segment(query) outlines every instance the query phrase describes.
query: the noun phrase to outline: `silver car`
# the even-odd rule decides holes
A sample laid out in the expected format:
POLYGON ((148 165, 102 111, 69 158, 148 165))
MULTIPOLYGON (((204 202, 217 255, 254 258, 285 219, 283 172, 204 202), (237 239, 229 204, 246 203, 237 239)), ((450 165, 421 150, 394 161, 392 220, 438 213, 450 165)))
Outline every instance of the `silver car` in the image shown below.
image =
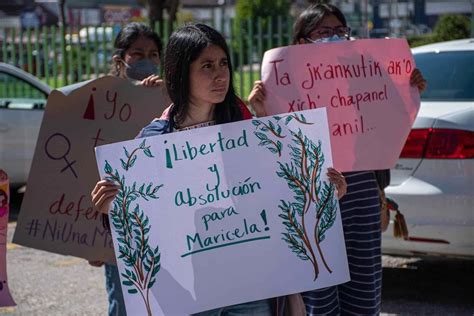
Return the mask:
POLYGON ((11 186, 16 187, 26 183, 28 176, 43 115, 48 95, 52 89, 37 78, 26 72, 9 64, 0 63, 0 168, 5 170, 8 174, 10 178, 11 186))
POLYGON ((428 87, 421 97, 421 107, 414 125, 396 166, 392 171, 391 185, 386 189, 386 194, 398 203, 400 211, 404 214, 410 236, 406 239, 394 239, 391 226, 383 236, 383 252, 389 254, 439 255, 474 259, 474 39, 465 39, 422 46, 412 50, 417 65, 428 82, 428 87))

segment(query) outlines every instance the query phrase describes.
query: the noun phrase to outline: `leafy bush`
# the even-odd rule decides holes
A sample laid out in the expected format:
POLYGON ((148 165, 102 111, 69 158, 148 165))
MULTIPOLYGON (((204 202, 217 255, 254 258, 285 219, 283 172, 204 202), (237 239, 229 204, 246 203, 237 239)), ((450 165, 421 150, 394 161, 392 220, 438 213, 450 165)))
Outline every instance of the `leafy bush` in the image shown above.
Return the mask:
POLYGON ((407 40, 411 48, 433 43, 453 40, 467 38, 470 36, 470 21, 468 17, 461 15, 453 14, 449 14, 441 17, 440 18, 435 26, 434 32, 432 34, 428 34, 409 36, 407 40))
POLYGON ((437 41, 436 37, 432 34, 424 34, 422 35, 416 35, 407 37, 407 40, 410 46, 410 47, 414 48, 415 47, 429 44, 437 42, 437 41))
POLYGON ((470 36, 470 21, 468 17, 463 15, 453 14, 449 14, 441 17, 438 21, 435 27, 434 31, 434 35, 437 41, 446 41, 467 38, 470 36))

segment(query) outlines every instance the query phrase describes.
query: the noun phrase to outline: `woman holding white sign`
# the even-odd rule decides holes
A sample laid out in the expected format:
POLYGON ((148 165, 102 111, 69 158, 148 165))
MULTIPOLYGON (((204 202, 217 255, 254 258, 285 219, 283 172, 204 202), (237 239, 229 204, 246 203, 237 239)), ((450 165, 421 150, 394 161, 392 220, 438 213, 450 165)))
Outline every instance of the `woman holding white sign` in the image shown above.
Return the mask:
MULTIPOLYGON (((340 200, 340 206, 351 280, 345 284, 308 292, 302 294, 308 315, 328 315, 351 314, 375 315, 380 313, 382 268, 381 263, 381 214, 378 185, 373 171, 344 173, 348 184, 348 191, 345 197, 340 200)), ((295 21, 293 32, 293 44, 318 44, 322 43, 349 40, 350 36, 350 29, 342 12, 335 6, 328 4, 318 4, 308 7, 295 21)), ((265 89, 262 81, 256 81, 248 100, 258 115, 265 115, 265 89)), ((417 87, 421 93, 425 88, 426 82, 417 68, 416 69, 411 73, 410 84, 417 87)))
MULTIPOLYGON (((165 73, 167 90, 173 104, 162 118, 156 119, 142 130, 137 137, 147 137, 197 128, 243 120, 244 118, 239 101, 233 89, 231 60, 226 42, 222 35, 211 27, 201 24, 186 26, 174 32, 171 36, 165 54, 165 73)), ((199 313, 198 316, 217 315, 271 315, 271 300, 266 299, 258 301, 229 306, 199 313)), ((117 186, 110 182, 103 180, 97 183, 91 195, 95 206, 103 212, 108 212, 110 206, 118 191, 117 186)), ((346 192, 346 184, 343 175, 332 168, 328 172, 329 180, 337 186, 339 198, 346 192)))

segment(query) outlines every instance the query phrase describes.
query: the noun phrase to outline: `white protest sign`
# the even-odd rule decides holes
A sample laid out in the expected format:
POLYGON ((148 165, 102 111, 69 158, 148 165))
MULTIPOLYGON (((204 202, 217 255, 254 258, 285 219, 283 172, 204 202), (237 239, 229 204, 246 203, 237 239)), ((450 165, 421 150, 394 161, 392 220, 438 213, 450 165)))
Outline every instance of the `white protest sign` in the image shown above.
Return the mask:
POLYGON ((105 77, 98 79, 53 91, 48 99, 35 151, 26 191, 13 241, 19 244, 56 253, 81 257, 91 260, 114 261, 113 248, 110 235, 103 226, 100 213, 94 208, 91 201, 90 192, 99 178, 95 161, 94 147, 100 145, 134 138, 143 126, 159 115, 169 103, 166 93, 163 88, 149 88, 134 85, 126 80, 114 77, 105 77), (68 93, 63 94, 63 89, 68 93))
POLYGON ((120 190, 109 215, 127 311, 129 315, 183 315, 225 306, 340 284, 349 280, 348 268, 340 214, 333 187, 327 180, 326 170, 332 163, 326 113, 324 109, 268 117, 174 133, 102 146, 96 149, 98 164, 101 174, 118 183, 120 190))
POLYGON ((265 85, 268 110, 269 115, 326 107, 328 112, 329 127, 335 168, 341 171, 349 171, 387 169, 394 167, 416 117, 420 104, 419 94, 416 87, 410 86, 409 79, 415 64, 406 39, 362 39, 360 40, 318 44, 296 45, 273 49, 265 53, 262 64, 262 79, 265 85))

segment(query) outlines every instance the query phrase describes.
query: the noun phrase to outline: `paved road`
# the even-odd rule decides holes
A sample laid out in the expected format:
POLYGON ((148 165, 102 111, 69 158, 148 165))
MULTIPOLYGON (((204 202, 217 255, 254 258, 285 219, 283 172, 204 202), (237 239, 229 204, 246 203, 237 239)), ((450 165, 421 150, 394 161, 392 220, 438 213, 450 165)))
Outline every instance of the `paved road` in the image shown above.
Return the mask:
MULTIPOLYGON (((72 257, 57 255, 12 244, 8 244, 8 275, 11 292, 18 305, 16 308, 0 309, 0 314, 13 315, 46 315, 50 316, 61 315, 106 315, 107 306, 104 282, 103 269, 89 266, 84 260, 72 257)), ((382 313, 387 314, 409 314, 470 315, 474 314, 474 275, 472 271, 472 262, 447 260, 443 261, 427 261, 416 258, 410 259, 398 257, 384 256, 383 261, 383 300, 382 313)), ((15 223, 9 223, 9 241, 15 228, 15 223)))
POLYGON ((382 312, 387 314, 416 315, 474 315, 474 261, 450 260, 423 260, 419 258, 410 258, 383 256, 383 278, 382 301, 382 312))
MULTIPOLYGON (((17 304, 15 308, 0 309, 0 315, 36 315, 40 316, 79 315, 105 315, 107 310, 107 302, 104 281, 103 269, 91 267, 85 260, 67 256, 58 255, 9 243, 7 253, 8 284, 12 295, 17 304)), ((15 227, 15 223, 9 223, 9 241, 11 241, 15 227)))
MULTIPOLYGON (((50 316, 77 315, 106 315, 107 305, 104 283, 103 269, 89 266, 85 260, 53 254, 8 243, 8 272, 10 291, 19 306, 0 310, 0 315, 46 315, 50 316)), ((431 261, 414 258, 383 256, 383 291, 382 310, 383 314, 422 315, 474 315, 474 261, 442 260, 431 261)), ((16 222, 11 222, 9 226, 9 241, 11 241, 16 222)))

